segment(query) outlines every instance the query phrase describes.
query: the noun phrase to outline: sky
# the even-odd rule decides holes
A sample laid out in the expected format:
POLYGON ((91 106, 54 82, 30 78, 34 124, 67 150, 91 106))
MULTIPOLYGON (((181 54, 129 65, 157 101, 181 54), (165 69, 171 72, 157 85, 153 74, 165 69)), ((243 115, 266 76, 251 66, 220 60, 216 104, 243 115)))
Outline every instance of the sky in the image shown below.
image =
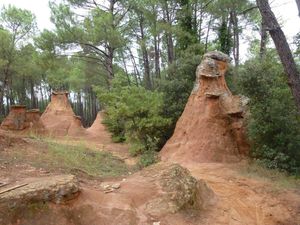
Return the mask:
MULTIPOLYGON (((282 28, 287 38, 289 43, 291 44, 293 40, 293 36, 300 32, 300 18, 298 15, 297 7, 295 1, 296 0, 270 0, 272 9, 281 24, 282 24, 282 28)), ((14 5, 19 8, 28 9, 36 15, 38 28, 41 30, 46 29, 53 29, 54 27, 50 20, 50 10, 48 6, 48 0, 0 0, 0 9, 5 5, 9 4, 14 5)), ((243 50, 247 46, 242 46, 243 50)))
POLYGON ((54 27, 50 20, 50 10, 48 4, 48 0, 0 0, 0 7, 6 6, 10 4, 16 6, 16 7, 29 10, 36 16, 38 28, 41 30, 46 29, 53 29, 54 27))

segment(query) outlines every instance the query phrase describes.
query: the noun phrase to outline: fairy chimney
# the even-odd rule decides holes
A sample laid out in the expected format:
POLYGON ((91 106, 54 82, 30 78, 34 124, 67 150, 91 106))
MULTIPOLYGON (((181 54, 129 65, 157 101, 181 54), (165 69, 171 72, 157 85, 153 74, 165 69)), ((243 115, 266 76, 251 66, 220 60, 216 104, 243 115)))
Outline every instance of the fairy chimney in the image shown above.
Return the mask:
POLYGON ((232 162, 240 160, 241 156, 247 155, 249 146, 246 139, 244 122, 245 106, 247 103, 247 98, 232 95, 225 81, 225 75, 230 60, 228 56, 220 52, 215 51, 205 54, 201 63, 197 68, 195 85, 183 112, 176 125, 173 135, 167 142, 160 153, 161 159, 182 162, 232 162))

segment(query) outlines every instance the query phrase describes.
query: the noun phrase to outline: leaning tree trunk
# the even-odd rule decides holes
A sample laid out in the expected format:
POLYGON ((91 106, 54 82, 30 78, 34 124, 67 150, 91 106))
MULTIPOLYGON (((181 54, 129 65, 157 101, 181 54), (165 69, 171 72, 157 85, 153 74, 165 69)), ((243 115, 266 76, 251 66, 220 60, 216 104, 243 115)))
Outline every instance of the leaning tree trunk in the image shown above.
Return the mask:
POLYGON ((269 4, 267 0, 256 0, 258 7, 267 28, 273 40, 277 50, 279 56, 284 68, 286 74, 288 79, 288 84, 290 87, 297 106, 300 113, 300 75, 293 57, 292 53, 288 44, 285 36, 274 14, 271 9, 269 4))
POLYGON ((296 0, 296 2, 298 9, 298 15, 300 18, 300 0, 296 0))

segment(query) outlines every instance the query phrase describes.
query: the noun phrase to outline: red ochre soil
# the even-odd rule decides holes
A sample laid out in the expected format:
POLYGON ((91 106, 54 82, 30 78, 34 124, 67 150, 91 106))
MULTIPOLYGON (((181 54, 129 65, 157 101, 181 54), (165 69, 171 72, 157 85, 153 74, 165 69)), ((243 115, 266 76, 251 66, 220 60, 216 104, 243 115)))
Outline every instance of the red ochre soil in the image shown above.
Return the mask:
POLYGON ((218 52, 212 52, 205 55, 203 60, 197 69, 195 86, 189 98, 184 111, 178 121, 173 135, 164 146, 160 153, 162 160, 181 162, 238 162, 240 158, 248 153, 248 144, 244 132, 244 122, 246 98, 232 95, 228 88, 224 77, 228 66, 228 57, 222 53, 218 52))

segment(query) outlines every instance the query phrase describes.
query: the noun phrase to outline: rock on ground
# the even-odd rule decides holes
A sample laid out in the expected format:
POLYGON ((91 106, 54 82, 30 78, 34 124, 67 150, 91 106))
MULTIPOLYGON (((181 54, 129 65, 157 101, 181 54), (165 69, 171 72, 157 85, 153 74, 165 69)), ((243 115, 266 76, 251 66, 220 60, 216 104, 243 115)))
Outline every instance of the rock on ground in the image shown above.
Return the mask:
POLYGON ((42 202, 46 202, 50 201, 58 204, 63 203, 67 200, 73 199, 79 192, 79 187, 78 182, 75 176, 71 175, 60 175, 49 177, 37 178, 29 180, 25 180, 20 183, 12 185, 7 186, 0 188, 0 216, 2 211, 8 208, 14 208, 21 207, 28 204, 33 203, 42 202))
POLYGON ((213 192, 206 184, 204 180, 200 180, 198 181, 192 176, 188 170, 184 168, 177 164, 159 164, 155 165, 143 172, 146 176, 148 175, 151 177, 157 177, 156 184, 161 191, 148 202, 146 204, 146 211, 152 216, 162 216, 171 213, 175 213, 183 209, 192 209, 199 210, 207 208, 211 204, 215 201, 215 197, 213 192))

